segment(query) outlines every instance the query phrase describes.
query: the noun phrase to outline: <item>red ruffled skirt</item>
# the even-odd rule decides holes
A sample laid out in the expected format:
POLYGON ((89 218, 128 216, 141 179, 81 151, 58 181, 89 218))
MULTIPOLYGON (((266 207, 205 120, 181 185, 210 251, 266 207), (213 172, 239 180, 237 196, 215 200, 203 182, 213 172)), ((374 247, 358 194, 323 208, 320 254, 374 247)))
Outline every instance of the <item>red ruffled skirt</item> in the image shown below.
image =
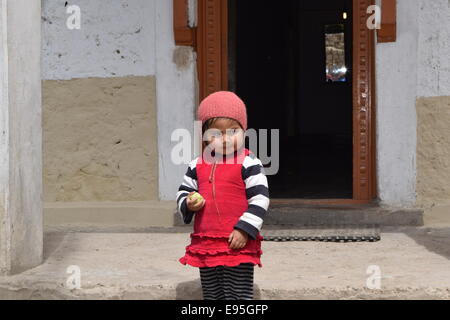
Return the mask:
POLYGON ((236 266, 242 263, 252 263, 262 268, 260 257, 262 255, 261 244, 263 237, 258 233, 257 238, 254 240, 249 238, 246 245, 240 249, 230 249, 228 241, 229 233, 225 234, 217 234, 191 233, 190 236, 191 240, 191 244, 187 246, 185 255, 178 260, 184 265, 188 264, 195 267, 212 267, 220 265, 227 266, 236 266))

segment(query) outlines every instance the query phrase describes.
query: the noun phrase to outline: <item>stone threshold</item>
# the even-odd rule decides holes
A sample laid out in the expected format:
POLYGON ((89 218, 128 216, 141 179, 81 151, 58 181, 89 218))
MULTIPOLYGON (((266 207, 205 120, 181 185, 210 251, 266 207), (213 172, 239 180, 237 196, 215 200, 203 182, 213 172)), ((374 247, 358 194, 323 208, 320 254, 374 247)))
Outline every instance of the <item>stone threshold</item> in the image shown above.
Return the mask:
MULTIPOLYGON (((368 225, 389 226, 424 226, 423 209, 419 208, 391 207, 381 206, 374 204, 343 204, 332 205, 328 204, 324 205, 310 204, 271 204, 264 220, 264 226, 285 226, 290 227, 313 226, 338 226, 345 225, 364 226, 368 225)), ((178 213, 174 214, 174 226, 182 226, 183 223, 178 213)))
MULTIPOLYGON (((184 225, 177 210, 175 201, 165 201, 152 200, 148 201, 129 201, 79 202, 44 202, 44 228, 48 230, 102 232, 156 232, 160 230, 167 232, 188 230, 192 228, 192 224, 184 225)), ((281 226, 291 227, 312 226, 334 226, 349 225, 362 226, 366 225, 391 226, 423 226, 423 208, 404 208, 386 207, 370 204, 323 205, 311 204, 271 204, 264 222, 265 228, 281 226)))

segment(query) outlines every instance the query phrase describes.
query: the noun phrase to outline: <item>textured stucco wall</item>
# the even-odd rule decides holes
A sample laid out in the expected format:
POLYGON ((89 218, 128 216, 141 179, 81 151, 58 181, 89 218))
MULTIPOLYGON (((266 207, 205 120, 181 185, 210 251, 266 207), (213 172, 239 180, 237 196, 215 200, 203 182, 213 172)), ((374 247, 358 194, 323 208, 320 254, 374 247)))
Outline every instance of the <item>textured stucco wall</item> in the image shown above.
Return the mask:
POLYGON ((444 97, 419 98, 417 102, 418 126, 418 136, 417 155, 418 159, 417 174, 417 190, 418 196, 417 201, 419 205, 428 206, 434 204, 445 204, 450 205, 450 96, 444 97))
POLYGON ((60 0, 44 0, 42 8, 42 31, 43 124, 44 138, 44 200, 49 202, 96 201, 123 201, 154 200, 158 198, 158 161, 157 148, 158 140, 157 125, 155 63, 155 1, 139 0, 128 1, 104 0, 81 0, 73 3, 60 0), (71 16, 66 11, 71 4, 80 7, 81 28, 72 30, 66 27, 66 20, 71 16))
MULTIPOLYGON (((148 108, 156 108, 156 117, 147 122, 145 116, 140 119, 142 126, 145 122, 149 131, 156 128, 158 132, 145 141, 151 146, 158 145, 158 154, 150 163, 158 163, 157 168, 141 173, 147 176, 138 178, 135 175, 129 179, 138 179, 131 184, 139 184, 139 179, 150 181, 158 179, 154 186, 158 193, 157 197, 161 200, 173 201, 187 164, 176 164, 171 161, 170 151, 175 143, 171 141, 171 133, 178 128, 185 128, 192 132, 196 97, 196 87, 195 54, 191 48, 175 46, 173 36, 173 1, 161 0, 81 0, 74 2, 67 1, 69 5, 78 5, 81 10, 81 30, 69 30, 66 26, 66 20, 70 15, 66 13, 66 0, 43 0, 42 23, 43 36, 42 43, 42 75, 44 80, 72 81, 78 79, 93 78, 88 83, 97 89, 99 96, 95 103, 97 108, 107 110, 109 99, 104 99, 106 91, 115 92, 110 81, 103 90, 102 85, 98 82, 100 78, 122 78, 115 81, 113 86, 126 84, 133 76, 144 91, 147 87, 141 82, 140 77, 155 77, 155 85, 154 92, 147 93, 155 97, 154 104, 148 108)), ((88 193, 90 199, 98 199, 111 198, 122 191, 117 183, 109 186, 102 195, 94 195, 94 190, 101 186, 92 181, 95 185, 82 184, 81 189, 67 198, 61 195, 60 185, 55 182, 46 187, 46 199, 51 200, 55 199, 66 200, 85 198, 88 193)), ((66 97, 65 107, 78 107, 76 97, 85 95, 84 90, 89 89, 85 85, 67 84, 68 88, 76 91, 66 97)), ((46 124, 47 141, 58 141, 56 122, 46 124)), ((61 83, 44 84, 44 94, 49 100, 58 89, 61 83)), ((65 121, 76 127, 82 128, 83 116, 79 115, 65 121)), ((53 168, 46 168, 46 172, 54 171, 58 168, 63 168, 66 164, 60 158, 52 163, 53 168)), ((195 24, 195 0, 190 0, 190 23, 195 24)), ((114 199, 142 199, 142 193, 133 196, 128 192, 114 199)), ((108 154, 109 145, 98 144, 97 153, 108 154)), ((92 152, 85 154, 87 161, 95 156, 92 152)), ((57 153, 57 149, 51 150, 47 147, 45 152, 57 153)), ((101 119, 97 119, 97 124, 108 125, 101 119)), ((124 133, 125 128, 119 128, 120 135, 124 133)), ((56 181, 54 176, 45 181, 56 181)), ((96 98, 90 92, 92 103, 96 98)), ((147 137, 135 136, 143 141, 147 137)), ((101 117, 101 112, 92 115, 101 117)), ((147 166, 138 170, 148 170, 147 166)), ((127 112, 123 119, 131 114, 127 112)), ((153 199, 153 188, 150 194, 153 199)))
POLYGON ((450 220, 450 102, 450 0, 435 0, 431 1, 421 0, 420 6, 419 23, 420 27, 418 53, 418 82, 417 91, 418 98, 416 103, 417 115, 417 204, 425 209, 425 218, 430 217, 437 221, 444 219, 450 220))
POLYGON ((157 166, 157 139, 155 96, 155 80, 153 76, 146 77, 98 78, 67 80, 48 80, 43 82, 44 201, 124 201, 157 199, 157 166))

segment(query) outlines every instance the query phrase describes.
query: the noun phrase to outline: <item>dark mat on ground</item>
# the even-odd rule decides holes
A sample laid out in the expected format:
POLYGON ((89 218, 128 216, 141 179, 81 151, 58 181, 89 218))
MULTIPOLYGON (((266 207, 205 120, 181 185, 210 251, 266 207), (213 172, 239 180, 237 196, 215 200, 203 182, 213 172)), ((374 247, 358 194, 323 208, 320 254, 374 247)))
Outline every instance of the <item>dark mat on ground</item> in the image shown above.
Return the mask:
POLYGON ((322 226, 300 226, 271 227, 264 228, 259 232, 264 239, 264 241, 323 241, 338 242, 369 241, 371 242, 380 240, 380 230, 378 225, 360 225, 354 226, 350 225, 346 226, 322 226))

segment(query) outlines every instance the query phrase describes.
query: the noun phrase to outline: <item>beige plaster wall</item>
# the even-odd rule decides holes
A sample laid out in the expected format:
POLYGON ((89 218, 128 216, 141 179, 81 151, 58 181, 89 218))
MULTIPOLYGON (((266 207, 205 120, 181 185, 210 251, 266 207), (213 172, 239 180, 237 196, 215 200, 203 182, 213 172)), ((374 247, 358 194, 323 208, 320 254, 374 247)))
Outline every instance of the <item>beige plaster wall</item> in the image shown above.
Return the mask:
POLYGON ((158 176, 157 131, 155 89, 155 76, 133 76, 113 78, 88 78, 68 80, 47 80, 42 82, 43 106, 43 167, 44 201, 49 202, 99 201, 141 201, 158 199, 158 176))
POLYGON ((450 96, 419 98, 417 101, 417 119, 418 123, 417 130, 417 204, 425 209, 425 217, 434 221, 444 219, 450 221, 450 96))

